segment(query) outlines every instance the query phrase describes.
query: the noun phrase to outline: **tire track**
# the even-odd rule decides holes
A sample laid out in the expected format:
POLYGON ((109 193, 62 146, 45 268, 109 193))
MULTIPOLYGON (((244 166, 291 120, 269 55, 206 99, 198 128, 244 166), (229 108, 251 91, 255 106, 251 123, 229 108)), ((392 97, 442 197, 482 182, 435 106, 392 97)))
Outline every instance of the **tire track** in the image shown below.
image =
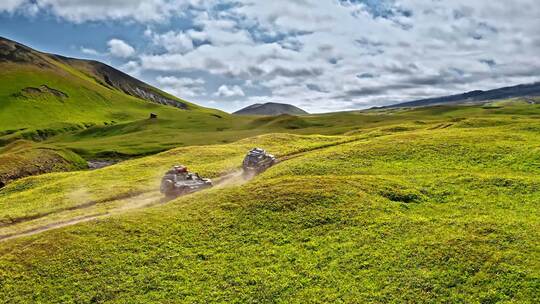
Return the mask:
POLYGON ((36 234, 46 231, 55 229, 69 226, 84 222, 90 221, 107 215, 107 212, 102 214, 98 214, 83 216, 68 220, 52 223, 42 226, 37 227, 20 232, 4 235, 0 235, 0 242, 18 238, 26 236, 30 236, 36 234))

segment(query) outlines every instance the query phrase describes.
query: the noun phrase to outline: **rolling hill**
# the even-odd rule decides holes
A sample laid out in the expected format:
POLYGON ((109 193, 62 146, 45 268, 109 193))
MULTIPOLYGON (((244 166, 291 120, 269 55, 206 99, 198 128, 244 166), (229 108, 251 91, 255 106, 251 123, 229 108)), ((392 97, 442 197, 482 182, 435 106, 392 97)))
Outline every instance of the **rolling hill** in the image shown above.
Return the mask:
POLYGON ((232 113, 238 115, 269 115, 273 116, 286 114, 289 115, 307 115, 307 112, 293 105, 288 104, 276 103, 268 102, 270 103, 258 104, 254 104, 232 113))
POLYGON ((396 104, 384 107, 382 108, 410 107, 433 106, 433 105, 450 104, 479 103, 497 100, 500 100, 519 97, 540 97, 540 83, 534 83, 532 84, 525 84, 514 86, 485 91, 479 90, 469 92, 455 95, 433 98, 419 100, 396 104))
MULTIPOLYGON (((540 166, 539 150, 540 106, 510 101, 495 108, 475 106, 444 106, 386 112, 334 114, 332 121, 355 116, 356 129, 334 136, 271 134, 252 137, 228 144, 183 147, 92 171, 48 174, 21 179, 0 190, 0 261, 1 285, 0 302, 76 302, 139 303, 174 302, 396 303, 538 303, 540 166), (187 164, 193 170, 216 180, 217 187, 170 201, 163 200, 157 191, 160 177, 166 169, 177 163, 187 164), (264 147, 280 159, 280 163, 250 181, 224 179, 239 169, 245 151, 254 146, 264 147)), ((326 116, 315 116, 322 124, 326 116)))

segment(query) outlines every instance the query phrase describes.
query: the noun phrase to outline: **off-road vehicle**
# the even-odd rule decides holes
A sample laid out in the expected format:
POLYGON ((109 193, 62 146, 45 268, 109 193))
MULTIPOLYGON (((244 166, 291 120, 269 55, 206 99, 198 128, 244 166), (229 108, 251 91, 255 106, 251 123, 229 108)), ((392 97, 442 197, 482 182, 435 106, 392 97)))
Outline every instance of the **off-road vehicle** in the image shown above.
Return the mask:
POLYGON ((264 149, 258 148, 254 148, 248 152, 243 161, 243 173, 244 177, 251 177, 255 175, 259 174, 263 172, 272 166, 277 163, 277 159, 271 154, 268 154, 264 149))
POLYGON ((163 178, 162 178, 160 190, 162 194, 166 195, 168 197, 175 197, 198 191, 212 187, 213 185, 211 180, 206 178, 201 178, 198 173, 192 173, 188 171, 187 167, 179 165, 178 166, 174 166, 171 170, 167 171, 163 178))

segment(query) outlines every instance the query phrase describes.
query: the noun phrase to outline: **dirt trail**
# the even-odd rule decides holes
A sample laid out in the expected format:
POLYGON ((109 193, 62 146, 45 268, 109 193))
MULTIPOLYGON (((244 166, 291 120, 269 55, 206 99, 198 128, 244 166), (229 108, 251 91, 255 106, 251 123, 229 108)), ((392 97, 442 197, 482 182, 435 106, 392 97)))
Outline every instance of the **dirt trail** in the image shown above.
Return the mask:
POLYGON ((236 186, 244 184, 248 182, 251 178, 244 178, 242 169, 239 169, 235 171, 222 176, 214 180, 214 186, 218 188, 222 188, 232 186, 236 186))
MULTIPOLYGON (((37 234, 43 232, 55 229, 69 226, 98 219, 117 214, 128 212, 126 211, 149 207, 160 204, 164 204, 170 201, 156 192, 142 192, 131 196, 123 197, 117 197, 116 200, 125 201, 120 206, 109 211, 85 216, 76 217, 72 219, 55 222, 10 234, 0 235, 0 242, 37 234)), ((254 177, 246 178, 243 174, 242 168, 214 179, 214 188, 223 188, 241 185, 246 183, 254 177)), ((310 152, 362 140, 357 138, 349 140, 332 143, 316 147, 310 150, 293 153, 280 157, 278 163, 302 156, 310 152)), ((92 202, 70 209, 78 210, 93 206, 98 202, 92 202)), ((13 225, 24 223, 24 221, 15 223, 13 225)))
POLYGON ((279 163, 300 157, 312 152, 322 150, 328 148, 339 146, 350 143, 362 141, 367 140, 364 138, 352 138, 350 139, 344 140, 330 143, 321 145, 313 148, 284 155, 280 157, 279 156, 278 163, 279 163))
POLYGON ((107 212, 102 214, 97 214, 79 217, 69 220, 62 221, 30 229, 17 233, 9 234, 0 236, 0 242, 22 237, 26 236, 30 236, 36 234, 46 231, 59 228, 73 225, 93 220, 107 215, 107 212))

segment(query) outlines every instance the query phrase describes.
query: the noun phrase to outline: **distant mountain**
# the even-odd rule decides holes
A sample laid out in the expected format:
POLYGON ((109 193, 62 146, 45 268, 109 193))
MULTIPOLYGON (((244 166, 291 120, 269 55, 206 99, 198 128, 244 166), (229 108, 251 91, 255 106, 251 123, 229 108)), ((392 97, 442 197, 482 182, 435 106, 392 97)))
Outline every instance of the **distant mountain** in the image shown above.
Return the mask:
POLYGON ((506 87, 487 91, 478 90, 460 94, 441 97, 425 99, 396 104, 384 107, 382 108, 413 107, 418 107, 435 105, 446 104, 475 103, 518 97, 533 97, 540 96, 540 82, 537 83, 517 85, 517 86, 506 87))
POLYGON ((232 113, 238 115, 272 115, 270 116, 286 114, 293 115, 305 115, 309 113, 295 106, 288 104, 277 103, 273 103, 269 102, 270 103, 258 104, 254 104, 232 113))

